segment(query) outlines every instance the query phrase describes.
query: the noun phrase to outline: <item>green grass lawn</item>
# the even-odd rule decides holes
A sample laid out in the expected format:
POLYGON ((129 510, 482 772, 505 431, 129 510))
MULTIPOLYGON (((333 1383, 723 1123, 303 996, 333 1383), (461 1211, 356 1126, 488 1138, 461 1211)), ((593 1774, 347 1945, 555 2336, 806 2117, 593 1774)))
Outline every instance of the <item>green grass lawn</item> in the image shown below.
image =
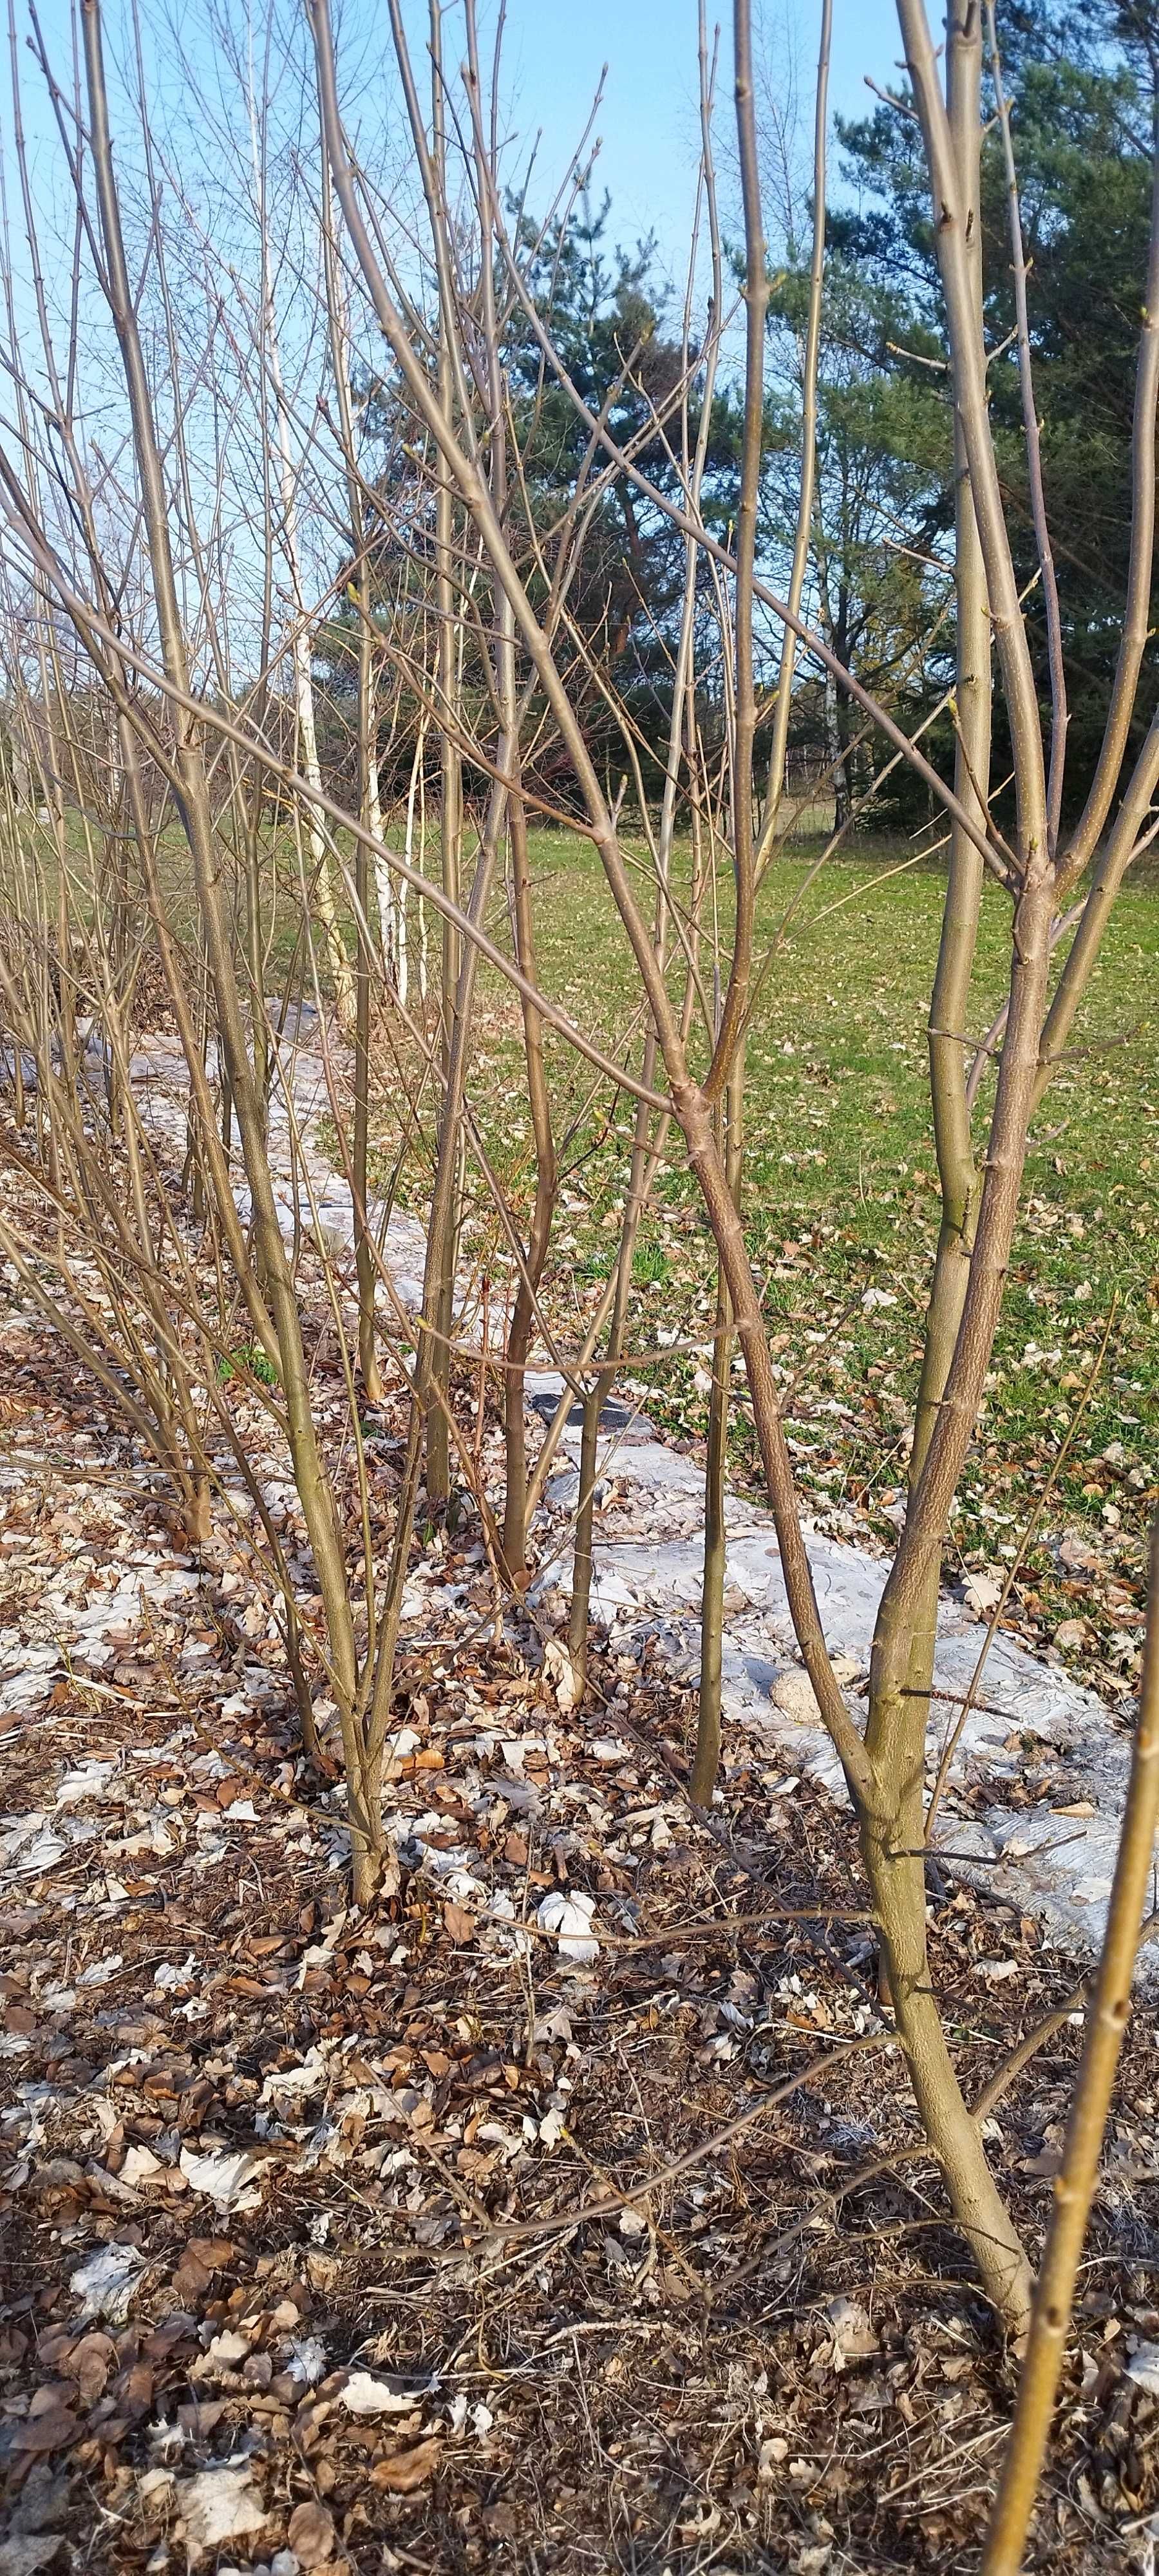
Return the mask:
MULTIPOLYGON (((936 862, 904 867, 906 845, 876 845, 827 865, 809 886, 810 850, 779 860, 761 895, 762 950, 800 896, 764 983, 749 1042, 744 1206, 749 1245, 760 1276, 799 1477, 812 1508, 838 1529, 868 1522, 889 1537, 897 1513, 939 1208, 929 1106, 926 1029, 944 881, 936 862)), ((1159 1014, 1159 880, 1125 890, 1067 1062, 1037 1118, 1011 1274, 982 1424, 962 1484, 949 1567, 1009 1562, 1064 1440, 1112 1316, 1109 1345, 1068 1459, 1047 1501, 1044 1535, 1082 1527, 1098 1537, 1106 1578, 1099 1633, 1126 1621, 1115 1652, 1127 1667, 1141 1546, 1159 1475, 1159 1082, 1153 1057, 1159 1014)), ((712 1244, 675 1140, 639 1248, 632 1350, 657 1352, 654 1363, 629 1369, 657 1418, 685 1436, 704 1431, 703 1363, 656 1347, 705 1332, 713 1307, 712 1244)), ((635 1010, 634 970, 595 855, 579 837, 541 834, 534 847, 540 969, 545 989, 609 1049, 626 1043, 635 1010)), ((574 1337, 613 1256, 633 1107, 622 1099, 609 1123, 606 1091, 588 1106, 591 1078, 560 1040, 549 1041, 561 1139, 572 1119, 549 1297, 559 1328, 574 1337)), ((496 975, 482 978, 471 1094, 494 1160, 521 1216, 530 1204, 531 1171, 518 1014, 496 975)), ((971 1027, 983 1031, 1003 990, 1010 907, 997 889, 987 893, 971 1027)), ((1030 1617, 1083 1614, 1088 1587, 1035 1548, 1019 1593, 1030 1617)), ((756 1480, 755 1450, 739 1377, 733 1444, 735 1473, 756 1480)), ((480 1204, 469 1236, 481 1261, 500 1239, 480 1204)), ((417 1206, 425 1184, 416 1164, 405 1186, 417 1206)))
MULTIPOLYGON (((939 1209, 929 1107, 926 1030, 944 887, 942 869, 903 841, 864 843, 813 873, 821 844, 799 836, 769 872, 761 898, 757 956, 771 955, 748 1041, 744 1210, 803 1494, 830 1527, 894 1534, 939 1209)), ((1037 1118, 986 1409, 961 1485, 947 1570, 1010 1562, 1085 1395, 1082 1421, 1044 1509, 1043 1538, 1082 1530, 1102 1558, 1096 1603, 1083 1570, 1061 1568, 1050 1546, 1032 1549, 1016 1600, 1033 1625, 1087 1614, 1127 1671, 1146 1533, 1159 1481, 1159 871, 1150 870, 1124 890, 1065 1065, 1037 1118), (1088 1383, 1109 1324, 1106 1358, 1088 1383)), ((692 1439, 706 1426, 703 1363, 716 1286, 712 1243, 675 1137, 639 1243, 629 1369, 656 1419, 692 1439)), ((559 1038, 547 1041, 564 1184, 545 1296, 561 1333, 574 1347, 614 1254, 634 1114, 559 1038)), ((634 966, 595 854, 580 835, 538 832, 532 844, 539 969, 546 991, 611 1052, 638 1066, 642 1031, 634 966)), ((472 1106, 517 1217, 526 1222, 533 1186, 519 1007, 501 976, 482 970, 470 1079, 472 1106)), ((298 862, 287 837, 268 868, 269 990, 304 973, 298 862)), ((970 1027, 982 1033, 1006 985, 1010 907, 987 889, 970 1027)), ((380 1060, 379 1173, 396 1163, 399 1091, 389 1052, 415 1059, 407 1033, 392 1029, 380 1060)), ((502 1236, 476 1175, 466 1241, 498 1284, 511 1275, 502 1236)), ((400 1172, 398 1197, 421 1213, 429 1187, 433 1101, 427 1085, 422 1133, 400 1172)), ((194 919, 184 842, 170 832, 160 854, 176 920, 192 942, 194 919)), ((759 1472, 740 1375, 732 1431, 733 1473, 756 1484, 759 1472)), ((506 895, 498 886, 487 926, 510 949, 506 895)), ((425 933, 432 977, 438 974, 439 919, 428 907, 425 933)), ((410 910, 411 1001, 418 1018, 418 926, 410 910)), ((638 890, 650 911, 650 880, 642 847, 638 890)), ((688 850, 677 848, 676 888, 687 882, 688 850)), ((711 982, 711 913, 701 962, 711 982)), ((726 932, 729 887, 716 895, 726 932)))

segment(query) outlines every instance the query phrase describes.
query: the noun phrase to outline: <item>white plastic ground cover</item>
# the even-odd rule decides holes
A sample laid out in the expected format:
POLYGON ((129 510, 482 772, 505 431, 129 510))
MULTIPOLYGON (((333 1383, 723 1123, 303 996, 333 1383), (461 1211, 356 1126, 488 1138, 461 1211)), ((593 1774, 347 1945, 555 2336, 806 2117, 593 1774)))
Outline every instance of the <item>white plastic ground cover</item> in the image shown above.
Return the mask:
MULTIPOLYGON (((1016 1780, 1045 1745, 1067 1760, 1070 1812, 994 1802, 979 1815, 957 1813, 951 1789, 935 1827, 942 1864, 1041 1921, 1051 1942, 1084 1960, 1101 1942, 1129 1763, 1128 1729, 1096 1696, 1001 1634, 991 1646, 979 1695, 986 1705, 967 1716, 954 1761, 959 1780, 984 1767, 988 1781, 1016 1780)), ((600 1472, 613 1468, 618 1491, 615 1539, 596 1540, 592 1606, 616 1642, 635 1647, 651 1635, 679 1674, 698 1669, 703 1472, 659 1437, 643 1417, 608 1434, 600 1472)), ((811 1776, 842 1802, 848 1791, 796 1655, 772 1520, 739 1496, 729 1498, 723 1681, 724 1715, 786 1760, 791 1777, 811 1776)), ((336 1253, 354 1250, 352 1193, 319 1142, 334 1079, 346 1078, 347 1052, 334 1035, 326 1041, 330 1070, 317 1042, 316 1016, 308 1007, 283 1036, 270 1111, 270 1152, 284 1233, 321 1234, 336 1253)), ((848 1702, 858 1720, 865 1714, 855 1679, 864 1673, 887 1560, 807 1528, 807 1541, 829 1652, 849 1671, 848 1702)), ((928 1758, 933 1772, 971 1682, 984 1631, 962 1603, 942 1598, 928 1758)), ((133 1063, 133 1080, 161 1127, 184 1122, 185 1068, 174 1040, 145 1040, 133 1063)), ((418 1221, 370 1207, 397 1297, 411 1311, 421 1302, 424 1238, 418 1221)), ((574 1503, 579 1430, 571 1426, 547 1498, 548 1523, 574 1503)), ((528 1379, 528 1398, 551 1399, 562 1381, 545 1368, 528 1379)), ((1159 1979, 1159 1952, 1143 1952, 1140 1976, 1159 1979)), ((243 1176, 235 1189, 240 1211, 250 1212, 243 1176)), ((459 1331, 470 1340, 473 1320, 465 1313, 459 1331)))
MULTIPOLYGON (((952 1787, 937 1819, 934 1838, 945 1874, 960 1873, 1042 1922, 1052 1943, 1083 1959, 1096 1951, 1102 1939, 1130 1758, 1128 1730, 1095 1695, 1000 1632, 991 1645, 977 1695, 986 1704, 967 1715, 954 1758, 954 1777, 1016 1781, 1047 1749, 1067 1760, 1066 1808, 993 1802, 980 1815, 956 1813, 952 1787)), ((641 1417, 633 1432, 608 1439, 596 1474, 614 1473, 619 1495, 614 1540, 594 1543, 592 1611, 608 1623, 610 1643, 628 1646, 653 1633, 674 1669, 690 1677, 698 1671, 703 1470, 663 1441, 641 1417)), ((735 1494, 728 1499, 722 1694, 724 1717, 785 1759, 790 1776, 815 1778, 842 1804, 849 1793, 796 1650, 772 1519, 735 1494)), ((889 1561, 806 1526, 807 1545, 826 1639, 855 1721, 863 1722, 869 1649, 889 1561)), ((961 1602, 942 1596, 927 1760, 933 1774, 972 1683, 986 1629, 961 1602)), ((570 1426, 563 1438, 568 1457, 548 1492, 559 1512, 575 1508, 579 1431, 570 1426)), ((1159 1978, 1159 1954, 1143 1951, 1140 1978, 1159 1978)))

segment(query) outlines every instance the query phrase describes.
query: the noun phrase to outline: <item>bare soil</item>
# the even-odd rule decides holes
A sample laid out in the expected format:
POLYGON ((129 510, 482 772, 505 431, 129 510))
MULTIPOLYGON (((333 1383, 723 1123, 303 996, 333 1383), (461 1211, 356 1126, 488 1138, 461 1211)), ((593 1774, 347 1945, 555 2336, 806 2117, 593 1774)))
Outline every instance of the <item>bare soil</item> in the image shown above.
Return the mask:
MULTIPOLYGON (((743 1740, 731 1743, 724 1820, 697 1821, 684 1794, 692 1704, 653 1660, 597 1658, 585 1708, 560 1708, 536 1633, 500 1621, 474 1530, 433 1537, 415 1571, 389 1793, 398 1865, 374 1915, 348 1907, 341 1791, 302 1769, 276 1622, 228 1525, 194 1563, 62 1352, 16 1321, 2 1343, 9 1465, 0 1531, 0 1655, 7 1682, 6 1954, 0 1988, 1 2576, 51 2569, 309 2568, 572 2571, 791 2570, 801 2576, 974 2566, 1012 2402, 1013 2370, 921 2149, 877 1983, 847 1820, 743 1740), (536 1918, 556 1891, 591 1899, 596 1956, 580 1962, 536 1918), (41 1704, 14 1707, 46 1636, 69 1649, 41 1704), (121 1609, 111 1631, 76 1622, 115 1585, 121 1609)), ((1128 2368, 1159 2332, 1154 2030, 1142 2006, 1125 2057, 1032 2566, 1097 2571, 1154 2565, 1159 2404, 1128 2368)), ((1033 1924, 974 1890, 931 1888, 935 1972, 971 2095, 1074 1980, 1033 1924)), ((1040 2240, 1080 2034, 1065 2026, 1001 2102, 992 2153, 1032 2245, 1040 2240)), ((371 1453, 386 1515, 399 1431, 387 1409, 371 1453)))

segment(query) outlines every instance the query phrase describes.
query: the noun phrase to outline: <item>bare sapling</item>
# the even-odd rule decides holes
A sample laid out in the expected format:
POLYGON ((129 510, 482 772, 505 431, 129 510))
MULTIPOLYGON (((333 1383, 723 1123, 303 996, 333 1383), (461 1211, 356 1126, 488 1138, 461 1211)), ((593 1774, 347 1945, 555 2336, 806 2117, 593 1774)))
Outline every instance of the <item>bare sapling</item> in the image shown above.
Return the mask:
POLYGON ((1116 2073, 1127 2028, 1141 1928, 1154 1876, 1155 1835, 1159 1821, 1159 1532, 1151 1541, 1148 1625, 1128 1788, 1097 1976, 1087 2005, 1083 2051, 1075 2082, 1060 2169, 1054 2181, 1052 2211, 1035 2288, 1015 2411, 982 2562, 982 2576, 1019 2576, 1063 2366, 1076 2281, 1094 2195, 1116 2073))
MULTIPOLYGON (((443 1509, 451 1496, 447 1418, 462 1176, 462 1094, 474 994, 475 960, 471 944, 462 945, 450 914, 443 913, 440 994, 443 1038, 443 1093, 424 1280, 424 1336, 420 1371, 423 1389, 435 1389, 444 1401, 428 1401, 425 1419, 425 1475, 428 1503, 443 1509)), ((462 886, 463 810, 461 736, 458 712, 461 665, 461 629, 456 589, 454 489, 443 459, 436 454, 435 602, 440 773, 439 840, 442 892, 457 906, 462 886)), ((447 177, 445 94, 441 41, 442 7, 430 0, 430 46, 432 93, 431 144, 429 153, 408 62, 404 82, 412 133, 424 180, 435 243, 439 411, 448 433, 454 428, 456 391, 465 392, 462 361, 456 366, 455 319, 446 193, 447 177)), ((483 874, 477 865, 472 893, 479 898, 475 917, 482 919, 495 855, 493 845, 483 874)), ((401 32, 394 12, 396 50, 401 32)))
MULTIPOLYGON (((528 1103, 535 1161, 535 1190, 524 1261, 516 1288, 505 1351, 504 1417, 505 1439, 504 1559, 513 1584, 523 1584, 527 1573, 529 1483, 526 1440, 526 1372, 535 1324, 536 1296, 546 1268, 557 1196, 557 1163, 541 1013, 529 997, 521 1004, 528 1103)), ((524 804, 516 791, 512 793, 508 812, 511 900, 516 959, 530 986, 537 981, 533 901, 524 804)))
MULTIPOLYGON (((376 1270, 369 1228, 368 1152, 370 1119, 372 998, 377 981, 368 923, 370 869, 367 844, 382 836, 378 744, 378 710, 370 564, 362 483, 357 456, 350 374, 347 304, 334 235, 328 173, 323 165, 321 199, 327 321, 348 500, 351 559, 350 595, 357 623, 357 739, 359 810, 366 837, 360 837, 355 850, 355 979, 353 1171, 352 1179, 358 1300, 359 1363, 367 1402, 379 1404, 384 1390, 375 1341, 376 1270)), ((379 879, 380 930, 388 974, 397 966, 401 933, 393 901, 388 897, 384 919, 379 879)))
MULTIPOLYGON (((321 95, 336 183, 352 245, 393 358, 515 615, 517 630, 567 755, 656 1032, 656 1062, 712 1227, 744 1365, 792 1615, 804 1664, 853 1793, 897 2023, 923 2124, 991 2299, 1014 2332, 1026 2325, 1030 2269, 958 2082, 930 1979, 925 1924, 925 1732, 941 1552, 993 1345, 1032 1116, 1041 1088, 1054 924, 1074 866, 1064 847, 1051 854, 1046 753, 990 430, 975 242, 981 34, 976 8, 954 11, 944 96, 923 11, 903 0, 901 23, 933 192, 956 424, 961 617, 957 787, 942 789, 924 756, 758 572, 742 507, 735 556, 707 531, 697 511, 647 478, 577 393, 534 308, 497 220, 512 283, 558 383, 625 477, 734 582, 737 687, 731 832, 735 900, 729 964, 709 1066, 698 1080, 625 864, 617 819, 596 776, 565 679, 531 601, 463 424, 449 420, 438 382, 409 335, 363 219, 341 131, 328 17, 320 0, 313 13, 321 95), (749 999, 757 870, 751 778, 753 616, 758 605, 798 634, 836 683, 877 719, 891 743, 943 797, 956 838, 933 1025, 935 1112, 947 1213, 934 1289, 907 1521, 882 1600, 873 1652, 869 1717, 863 1738, 834 1678, 812 1582, 761 1308, 717 1125, 749 999), (963 1038, 982 870, 1004 885, 1012 908, 1008 1008, 988 1136, 981 1154, 967 1144, 963 1038), (1008 840, 989 811, 987 742, 991 636, 1014 746, 1016 827, 1008 840)), ((1120 870, 1136 846, 1158 756, 1149 745, 1121 803, 1112 836, 1120 870)), ((1081 990, 1106 908, 1104 867, 1094 908, 1075 933, 1059 991, 1081 990)), ((758 188, 754 172, 746 234, 753 343, 765 276, 758 188)), ((735 52, 742 173, 747 151, 751 42, 746 8, 737 7, 735 52)), ((1141 462, 1153 448, 1153 406, 1139 433, 1141 462)), ((1142 501, 1138 547, 1150 548, 1142 501)))
MULTIPOLYGON (((733 1343, 730 1294, 719 1268, 706 1452, 704 1563, 701 1612, 701 1659, 697 1736, 690 1786, 695 1804, 708 1805, 715 1790, 722 1750, 722 1638, 727 1564, 726 1479, 733 1343)), ((802 377, 800 486, 788 605, 799 616, 808 560, 815 485, 816 407, 824 274, 828 74, 832 27, 831 0, 823 0, 815 105, 813 172, 813 234, 802 377)), ((738 522, 737 594, 755 566, 755 546, 747 577, 743 569, 747 544, 746 485, 759 488, 763 439, 764 333, 768 293, 754 295, 758 261, 764 278, 768 261, 760 202, 751 62, 745 87, 738 94, 746 247, 746 387, 741 501, 738 522)), ((783 628, 764 811, 751 873, 759 886, 775 844, 784 788, 796 639, 788 622, 783 628)), ((736 706, 730 795, 755 800, 753 768, 755 688, 751 616, 747 624, 748 671, 742 683, 738 666, 743 622, 737 614, 737 666, 730 695, 736 706)), ((743 1164, 745 1048, 749 1014, 746 1001, 721 1106, 725 1176, 739 1215, 743 1164)))
MULTIPOLYGON (((398 1502, 394 1559, 382 1607, 376 1610, 367 1514, 363 1512, 366 1644, 360 1645, 338 1498, 317 1438, 300 1310, 276 1207, 264 1112, 250 1051, 223 875, 223 850, 214 817, 202 725, 186 711, 175 718, 175 795, 191 859, 224 1073, 237 1120, 252 1211, 257 1272, 273 1323, 288 1445, 325 1611, 327 1668, 341 1732, 353 1847, 355 1893, 361 1903, 371 1897, 382 1867, 381 1767, 397 1635, 398 1558, 405 1558, 413 1515, 413 1486, 406 1480, 398 1502)), ((152 397, 123 243, 110 137, 99 11, 85 17, 86 64, 94 171, 104 260, 103 283, 120 345, 141 493, 153 595, 166 679, 187 711, 193 702, 189 659, 173 568, 167 505, 152 397)), ((307 773, 301 797, 309 835, 318 825, 314 781, 307 773)))
MULTIPOLYGON (((1068 826, 1068 711, 1035 397, 1014 120, 977 0, 952 0, 943 54, 920 0, 898 0, 932 209, 953 447, 953 780, 928 755, 929 714, 914 733, 844 665, 829 636, 813 554, 824 261, 828 0, 822 8, 813 159, 812 254, 799 377, 801 452, 786 543, 787 597, 772 580, 762 541, 770 262, 760 178, 750 0, 735 0, 731 51, 744 251, 742 367, 729 463, 710 462, 722 371, 732 363, 712 145, 714 62, 700 21, 701 161, 682 333, 651 375, 645 334, 592 399, 570 371, 525 220, 511 222, 498 61, 485 97, 471 0, 463 75, 437 4, 426 28, 432 81, 419 83, 399 0, 389 0, 391 59, 405 110, 407 217, 354 159, 343 118, 329 0, 307 0, 292 162, 316 276, 297 301, 278 291, 265 111, 240 76, 258 278, 248 343, 214 290, 213 245, 180 250, 147 138, 147 275, 134 277, 125 247, 98 0, 83 11, 87 95, 84 153, 61 130, 77 205, 77 302, 91 266, 112 323, 134 487, 117 498, 57 370, 52 431, 22 411, 19 455, 0 450, 4 577, 30 602, 34 642, 8 694, 21 757, 4 766, 0 858, 20 928, 0 975, 13 1086, 9 1151, 26 1174, 44 1172, 49 1250, 3 1219, 4 1242, 74 1350, 87 1325, 98 1374, 179 1495, 190 1533, 219 1508, 227 1457, 261 1493, 215 1368, 238 1327, 273 1381, 263 1415, 286 1448, 320 1610, 262 1524, 303 1696, 321 1679, 337 1710, 359 1905, 390 1883, 382 1781, 398 1679, 403 1592, 425 1487, 427 1516, 473 1493, 497 1605, 523 1595, 536 1564, 536 1516, 577 1396, 582 1404, 569 1644, 573 1687, 594 1694, 601 1416, 618 1372, 657 1363, 634 1335, 637 1252, 653 1197, 674 1178, 695 1201, 713 1263, 698 1737, 689 1787, 698 1804, 715 1795, 721 1764, 730 1389, 742 1370, 797 1651, 846 1779, 883 1967, 891 2032, 975 2271, 1004 2329, 1028 2330, 1032 2268, 967 2099, 930 1968, 925 1880, 946 1775, 927 1788, 927 1737, 950 1514, 987 1388, 1035 1119, 1069 1043, 1118 891, 1154 828, 1159 719, 1133 748, 1152 582, 1159 388, 1159 175, 1157 174, 1133 433, 1133 507, 1123 634, 1105 739, 1078 821, 1068 826), (784 846, 790 737, 802 690, 842 708, 830 766, 841 812, 819 866, 861 803, 849 786, 868 740, 908 768, 943 814, 949 849, 927 1040, 942 1223, 931 1269, 903 1524, 881 1593, 863 1728, 839 1682, 816 1584, 742 1190, 747 1042, 758 1001, 776 1007, 783 950, 762 909, 784 846), (1019 589, 1010 507, 990 424, 980 185, 986 112, 1001 156, 1038 584, 1019 589), (540 823, 568 829, 589 854, 601 935, 616 965, 614 1036, 558 1000, 540 823), (608 512, 668 547, 666 603, 652 639, 665 695, 648 745, 607 606, 595 610, 608 512), (559 1066, 589 1086, 576 1124, 596 1129, 613 1173, 608 1277, 559 1318, 554 1218, 568 1184, 573 1132, 559 1066), (187 1199, 133 1087, 132 988, 140 955, 159 959, 182 1058, 187 1199), (229 549, 205 500, 190 424, 210 417, 213 467, 247 477, 265 525, 255 541, 244 657, 232 639, 229 549), (394 1184, 379 1169, 430 1182, 421 1311, 408 1317, 385 1248, 394 1184), (513 1185, 478 1095, 493 992, 528 1142, 513 1185), (534 437, 549 399, 575 439, 566 490, 533 497, 534 437), (322 637, 342 619, 348 718, 344 761, 326 752, 322 637), (544 1351, 563 1379, 552 1423, 530 1456, 527 1374, 544 1351), (1001 988, 978 1014, 983 897, 1002 912, 1001 988), (367 1409, 396 1406, 403 1436, 388 1478, 367 1409), (1012 794, 992 781, 996 709, 1012 745, 1012 794), (35 824, 22 779, 70 781, 35 824), (1041 612, 1050 704, 1041 706, 1028 620, 1041 612), (539 383, 524 407, 512 362, 516 326, 539 383), (99 1087, 86 1069, 86 1018, 100 1030, 99 1087), (68 511, 46 497, 45 459, 66 479, 68 511), (703 267, 712 296, 702 335, 692 322, 703 267), (980 1073, 970 1032, 992 1018, 980 1073)), ((1128 1929, 1151 1790, 1154 1633, 1095 2038, 1074 2122, 1062 2246, 1008 2476, 1011 2531, 1032 2493, 1119 2030, 1128 1929)))

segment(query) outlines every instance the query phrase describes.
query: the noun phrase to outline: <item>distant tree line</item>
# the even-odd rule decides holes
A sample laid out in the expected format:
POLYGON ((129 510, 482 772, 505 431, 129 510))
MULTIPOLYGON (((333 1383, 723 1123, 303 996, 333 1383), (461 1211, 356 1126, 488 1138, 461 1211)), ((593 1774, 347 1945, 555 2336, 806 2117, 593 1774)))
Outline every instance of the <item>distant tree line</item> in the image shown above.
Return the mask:
MULTIPOLYGON (((1140 280, 1146 265, 1159 26, 1147 5, 1018 0, 1000 13, 1004 74, 1013 102, 1045 484, 1057 568, 1070 705, 1068 799, 1082 801, 1101 738, 1113 677, 1130 530, 1130 458, 1140 280)), ((828 217, 823 341, 818 386, 817 484, 806 595, 809 617, 842 661, 925 742, 948 776, 954 744, 948 697, 954 667, 952 426, 935 248, 919 134, 903 92, 862 121, 839 120, 840 179, 828 217)), ((684 576, 680 534, 615 472, 591 498, 602 460, 519 304, 506 312, 502 349, 514 447, 523 459, 510 513, 533 594, 546 597, 554 540, 569 510, 593 513, 579 580, 565 604, 566 656, 600 761, 623 766, 622 718, 628 709, 646 787, 658 794, 671 711, 674 624, 684 576), (621 708, 614 722, 594 673, 615 677, 621 708)), ((536 310, 574 387, 656 486, 676 496, 682 461, 653 420, 696 362, 696 342, 683 343, 653 241, 613 248, 611 206, 584 193, 537 237, 527 214, 518 218, 536 310)), ((982 148, 985 315, 993 422, 1044 704, 1048 675, 1020 406, 1006 184, 996 124, 982 148)), ((769 371, 762 477, 761 550, 772 579, 784 574, 795 526, 800 446, 800 355, 807 302, 811 207, 804 191, 770 248, 769 371)), ((417 620, 427 613, 436 503, 429 459, 417 470, 411 428, 395 387, 368 387, 366 418, 384 499, 380 524, 369 500, 366 531, 376 591, 393 618, 409 589, 417 620)), ((831 775, 840 821, 872 780, 851 702, 801 659, 790 740, 790 776, 831 775)), ((338 604, 315 638, 323 763, 338 778, 356 762, 357 611, 338 583, 338 604)), ((708 525, 723 538, 735 517, 741 425, 737 391, 726 383, 714 394, 701 506, 708 525)), ((381 750, 384 793, 406 794, 422 717, 417 700, 399 688, 383 697, 381 750)), ((912 816, 923 792, 903 764, 871 808, 912 816)), ((564 764, 547 728, 537 776, 545 796, 564 792, 564 764)), ((1139 690, 1133 744, 1153 714, 1154 677, 1139 690)), ((482 653, 463 681, 483 709, 488 683, 482 653)), ((489 622, 485 576, 475 571, 477 633, 489 622)), ((1011 765, 1000 731, 995 742, 995 790, 1011 765)), ((780 638, 769 637, 769 709, 780 638)), ((723 730, 725 674, 716 675, 723 730)), ((758 767, 769 715, 758 726, 758 767)))

